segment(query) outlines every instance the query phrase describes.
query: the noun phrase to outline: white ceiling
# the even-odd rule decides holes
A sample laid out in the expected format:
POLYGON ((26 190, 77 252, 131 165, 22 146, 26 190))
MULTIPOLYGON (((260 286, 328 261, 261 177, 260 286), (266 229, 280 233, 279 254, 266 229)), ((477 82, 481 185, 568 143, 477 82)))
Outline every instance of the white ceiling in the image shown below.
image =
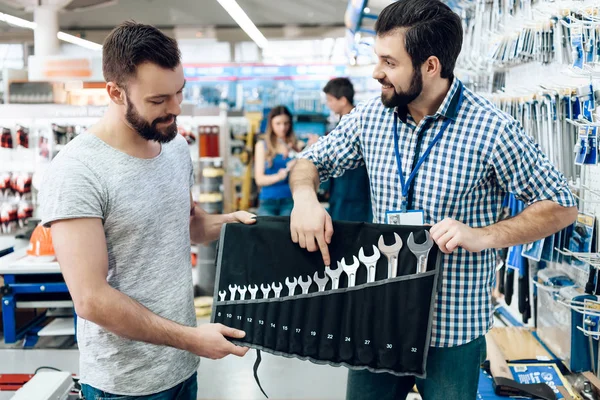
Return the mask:
MULTIPOLYGON (((112 0, 103 5, 77 11, 61 11, 59 21, 61 30, 79 30, 110 29, 124 20, 130 19, 164 28, 181 27, 200 27, 205 26, 232 27, 237 25, 216 0, 112 0)), ((310 25, 322 25, 339 26, 343 24, 344 13, 349 0, 237 0, 239 4, 257 26, 310 25)), ((0 12, 12 14, 33 21, 32 8, 39 0, 0 0, 0 12)), ((99 0, 73 0, 70 6, 93 4, 99 0)), ((66 0, 49 0, 55 2, 70 3, 66 0)))

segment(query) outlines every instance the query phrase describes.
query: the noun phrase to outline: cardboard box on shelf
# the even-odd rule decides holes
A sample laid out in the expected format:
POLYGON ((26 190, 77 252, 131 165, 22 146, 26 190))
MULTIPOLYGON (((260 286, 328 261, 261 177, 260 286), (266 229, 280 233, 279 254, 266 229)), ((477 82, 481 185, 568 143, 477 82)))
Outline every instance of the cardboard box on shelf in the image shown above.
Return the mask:
POLYGON ((500 349, 507 360, 515 361, 516 360, 552 360, 551 356, 535 338, 532 334, 531 330, 526 328, 508 327, 495 327, 488 333, 488 337, 491 337, 500 349))

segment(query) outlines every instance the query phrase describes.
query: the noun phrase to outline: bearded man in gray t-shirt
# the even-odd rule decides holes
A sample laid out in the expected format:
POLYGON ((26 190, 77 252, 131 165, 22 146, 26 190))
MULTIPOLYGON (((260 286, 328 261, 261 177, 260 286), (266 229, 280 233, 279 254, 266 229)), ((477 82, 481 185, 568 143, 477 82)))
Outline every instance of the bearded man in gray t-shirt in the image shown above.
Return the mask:
POLYGON ((80 351, 80 372, 84 396, 88 399, 122 396, 118 398, 196 399, 199 356, 215 359, 232 354, 243 356, 248 350, 228 342, 226 337, 243 338, 244 332, 217 324, 196 325, 191 272, 190 242, 203 243, 217 239, 222 225, 229 222, 254 223, 253 215, 245 212, 211 216, 193 203, 190 191, 193 181, 193 169, 186 141, 177 131, 176 118, 181 112, 182 93, 185 82, 177 43, 152 26, 128 22, 116 28, 107 38, 103 47, 103 71, 110 100, 107 112, 99 122, 67 145, 53 161, 45 177, 40 196, 43 224, 51 227, 53 242, 60 267, 73 299, 78 318, 78 340, 80 351))

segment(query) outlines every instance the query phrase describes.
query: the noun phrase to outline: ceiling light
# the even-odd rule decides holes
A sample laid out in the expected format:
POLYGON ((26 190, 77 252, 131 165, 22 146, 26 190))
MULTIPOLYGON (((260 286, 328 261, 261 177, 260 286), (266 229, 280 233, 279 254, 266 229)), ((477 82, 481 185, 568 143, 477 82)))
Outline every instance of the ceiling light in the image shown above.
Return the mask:
POLYGON ((268 41, 238 4, 235 0, 217 0, 222 7, 223 7, 246 34, 255 42, 257 46, 263 49, 268 46, 268 41))
POLYGON ((87 40, 83 39, 79 37, 62 32, 58 32, 57 35, 58 39, 93 50, 101 50, 103 45, 87 40))
POLYGON ((0 13, 0 20, 12 25, 25 28, 31 29, 35 29, 37 25, 35 22, 33 22, 20 18, 10 15, 2 13, 0 13))

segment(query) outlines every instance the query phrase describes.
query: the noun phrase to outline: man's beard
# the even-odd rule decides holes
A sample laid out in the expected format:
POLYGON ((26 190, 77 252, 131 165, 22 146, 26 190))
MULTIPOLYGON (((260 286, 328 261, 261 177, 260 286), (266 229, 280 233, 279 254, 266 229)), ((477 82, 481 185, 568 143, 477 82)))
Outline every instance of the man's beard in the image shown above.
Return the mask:
POLYGON ((154 141, 160 143, 166 143, 172 141, 176 136, 178 132, 177 128, 176 117, 175 115, 169 115, 165 117, 155 119, 151 124, 140 115, 131 101, 127 97, 127 104, 126 119, 129 124, 137 131, 140 136, 149 141, 154 141), (157 127, 158 124, 170 120, 172 117, 174 122, 163 130, 159 130, 157 127))
MULTIPOLYGON (((417 98, 421 93, 423 89, 423 85, 422 74, 420 68, 414 68, 414 70, 409 89, 405 92, 397 92, 393 85, 394 93, 388 98, 383 92, 381 96, 381 100, 384 106, 388 108, 405 107, 417 98)), ((389 81, 383 80, 378 80, 382 85, 391 83, 389 81)))

